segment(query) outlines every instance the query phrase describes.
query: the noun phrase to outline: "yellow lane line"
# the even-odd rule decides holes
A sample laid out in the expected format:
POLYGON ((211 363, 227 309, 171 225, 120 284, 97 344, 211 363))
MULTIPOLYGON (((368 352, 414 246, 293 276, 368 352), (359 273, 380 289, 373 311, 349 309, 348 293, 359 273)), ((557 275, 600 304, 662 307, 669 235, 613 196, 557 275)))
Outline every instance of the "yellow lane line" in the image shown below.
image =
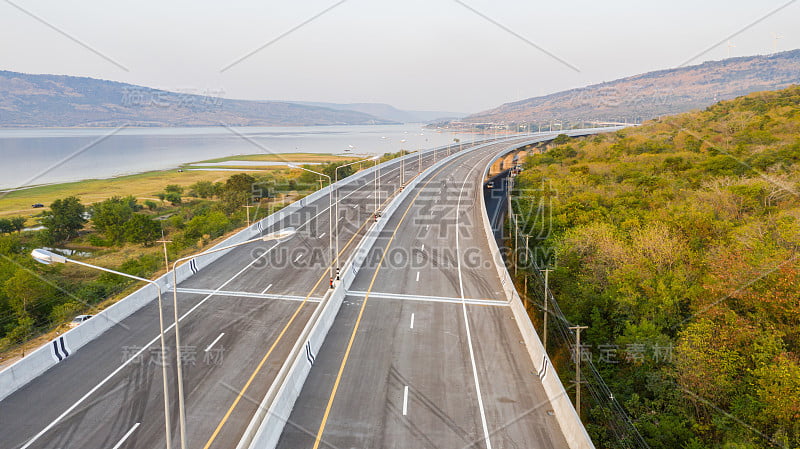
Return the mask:
MULTIPOLYGON (((244 396, 249 387, 262 368, 265 363, 278 344, 311 296, 326 276, 329 266, 325 270, 314 286, 292 315, 256 368, 247 381, 206 443, 203 449, 209 449, 226 423, 233 411, 244 396)), ((359 234, 362 229, 374 218, 370 215, 362 224, 347 243, 341 250, 338 255, 341 256, 352 243, 359 234)), ((391 194, 381 205, 382 208, 395 194, 391 194)))
POLYGON ((363 301, 354 327, 352 332, 336 378, 316 437, 313 449, 318 449, 332 406, 334 400, 353 344, 367 303, 371 292, 384 260, 395 237, 407 215, 413 206, 416 200, 426 186, 443 170, 458 161, 453 160, 436 171, 424 185, 419 190, 403 214, 386 246, 386 249, 383 254, 374 273, 363 301))

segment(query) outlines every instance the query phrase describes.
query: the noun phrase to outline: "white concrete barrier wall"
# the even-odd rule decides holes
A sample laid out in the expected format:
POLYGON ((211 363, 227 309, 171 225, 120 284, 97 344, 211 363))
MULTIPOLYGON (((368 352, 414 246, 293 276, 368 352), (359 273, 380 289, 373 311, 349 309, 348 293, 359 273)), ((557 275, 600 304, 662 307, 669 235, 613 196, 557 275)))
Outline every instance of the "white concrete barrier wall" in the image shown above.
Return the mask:
MULTIPOLYGON (((401 193, 393 199, 383 212, 381 220, 371 227, 359 244, 356 251, 343 266, 343 274, 341 280, 327 300, 320 305, 312 316, 261 404, 238 446, 237 449, 271 449, 276 447, 296 401, 301 392, 312 366, 304 348, 307 344, 313 357, 317 355, 336 317, 349 288, 389 219, 418 183, 429 174, 459 155, 454 153, 425 170, 422 175, 412 179, 401 193)), ((473 151, 488 144, 484 144, 476 147, 466 149, 461 152, 473 151)), ((409 156, 418 157, 414 154, 409 156)))
MULTIPOLYGON (((157 298, 157 291, 154 285, 148 284, 100 312, 91 319, 64 333, 55 340, 43 345, 0 372, 0 400, 16 391, 57 364, 59 360, 53 345, 55 341, 59 355, 70 355, 149 303, 157 298)), ((309 204, 328 195, 331 186, 328 186, 309 195, 254 223, 249 227, 235 234, 216 245, 212 249, 233 245, 256 237, 262 230, 268 230, 275 224, 309 204)), ((155 279, 162 291, 163 300, 171 302, 172 272, 155 279)), ((197 265, 200 274, 204 268, 231 250, 227 250, 210 254, 197 258, 197 265)), ((361 171, 339 182, 336 187, 373 175, 375 167, 361 171)), ((188 263, 177 267, 176 274, 178 283, 182 282, 193 275, 188 263)), ((320 206, 326 209, 329 204, 325 203, 320 206)), ((392 164, 395 160, 386 163, 392 164)))
MULTIPOLYGON (((558 376, 525 309, 522 301, 515 287, 498 248, 487 213, 485 201, 480 201, 485 232, 496 268, 505 292, 506 296, 530 357, 539 376, 553 412, 566 439, 570 449, 594 449, 594 445, 589 437, 558 376)), ((485 179, 492 164, 509 152, 524 145, 550 139, 555 136, 551 136, 520 144, 513 145, 493 158, 486 167, 484 173, 485 179)))

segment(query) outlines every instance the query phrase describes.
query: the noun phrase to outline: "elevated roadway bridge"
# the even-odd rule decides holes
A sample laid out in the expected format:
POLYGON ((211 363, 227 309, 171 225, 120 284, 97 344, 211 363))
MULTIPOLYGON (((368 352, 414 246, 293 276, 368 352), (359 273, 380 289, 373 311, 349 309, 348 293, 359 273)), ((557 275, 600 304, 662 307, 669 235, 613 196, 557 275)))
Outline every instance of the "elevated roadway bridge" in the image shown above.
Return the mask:
MULTIPOLYGON (((514 138, 487 145, 464 145, 463 150, 443 164, 447 149, 380 164, 380 209, 402 193, 401 172, 406 179, 440 161, 403 194, 394 214, 381 218, 383 230, 346 294, 328 336, 313 356, 313 367, 279 437, 279 447, 531 447, 569 447, 556 419, 509 304, 485 230, 481 193, 485 168, 494 156, 523 143, 554 138, 554 134, 514 138)), ((178 285, 186 418, 186 448, 240 448, 270 388, 275 388, 277 375, 290 360, 304 328, 330 295, 329 200, 325 195, 298 207, 260 232, 269 233, 292 225, 299 232, 284 243, 258 243, 234 249, 208 264, 197 258, 196 273, 178 285)), ((157 304, 154 299, 17 390, 0 393, 0 430, 3 448, 161 448, 166 447, 157 304)), ((338 242, 340 260, 351 258, 374 223, 375 173, 343 180, 338 186, 338 242)), ((181 448, 175 378, 176 354, 167 352, 172 447, 181 448)), ((174 323, 165 332, 167 348, 174 348, 174 323)), ((164 316, 172 317, 171 301, 164 301, 164 316)))

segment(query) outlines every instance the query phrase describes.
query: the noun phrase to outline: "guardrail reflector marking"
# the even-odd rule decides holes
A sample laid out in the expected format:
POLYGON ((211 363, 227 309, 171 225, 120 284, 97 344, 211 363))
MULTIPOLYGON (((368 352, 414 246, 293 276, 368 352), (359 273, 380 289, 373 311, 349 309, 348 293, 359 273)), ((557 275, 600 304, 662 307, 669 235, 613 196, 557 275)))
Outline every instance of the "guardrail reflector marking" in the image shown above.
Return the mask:
POLYGON ((309 363, 312 367, 315 360, 315 357, 313 353, 310 345, 310 341, 307 341, 305 348, 306 350, 306 357, 309 363))
POLYGON ((70 355, 70 353, 66 346, 64 336, 62 336, 57 339, 52 341, 52 352, 51 354, 57 363, 62 361, 70 355))

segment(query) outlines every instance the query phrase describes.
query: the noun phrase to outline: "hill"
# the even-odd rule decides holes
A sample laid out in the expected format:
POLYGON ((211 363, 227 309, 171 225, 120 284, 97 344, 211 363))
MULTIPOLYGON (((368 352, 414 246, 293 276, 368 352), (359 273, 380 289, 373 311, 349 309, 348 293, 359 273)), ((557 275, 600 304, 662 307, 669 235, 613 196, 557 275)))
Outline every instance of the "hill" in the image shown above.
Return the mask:
POLYGON ((741 57, 709 62, 698 65, 652 72, 594 85, 505 104, 493 109, 468 116, 462 121, 474 123, 528 123, 556 121, 574 122, 583 121, 619 121, 623 119, 640 121, 662 116, 704 108, 718 101, 735 98, 752 92, 785 88, 791 85, 800 83, 800 49, 766 56, 741 57))
MULTIPOLYGON (((557 254, 549 284, 569 322, 589 326, 584 335, 588 355, 651 448, 725 448, 800 447, 800 283, 800 86, 778 91, 756 93, 714 105, 702 111, 671 116, 612 133, 577 139, 560 139, 560 144, 528 158, 516 184, 520 192, 529 192, 514 203, 523 217, 531 215, 520 227, 544 231, 531 241, 535 254, 557 254)), ((597 447, 620 447, 612 425, 602 426, 600 400, 584 408, 590 432, 597 447)), ((561 375, 573 372, 568 347, 552 348, 551 358, 563 361, 561 375)), ((532 284, 530 295, 540 304, 543 284, 532 284)), ((553 330, 550 340, 558 342, 562 334, 553 330)), ((538 309, 531 313, 537 320, 541 316, 538 309)))
POLYGON ((167 91, 129 84, 83 77, 52 75, 34 75, 0 70, 0 127, 112 127, 126 124, 132 126, 216 126, 223 124, 234 126, 283 126, 384 124, 395 123, 362 112, 275 101, 252 101, 223 99, 210 92, 203 95, 167 91))
POLYGON ((371 115, 385 120, 404 123, 425 123, 433 121, 439 121, 447 119, 454 119, 466 116, 468 114, 463 113, 440 111, 424 111, 402 110, 398 109, 391 105, 379 103, 348 103, 344 104, 315 102, 292 102, 294 103, 339 110, 345 110, 356 111, 371 115))

